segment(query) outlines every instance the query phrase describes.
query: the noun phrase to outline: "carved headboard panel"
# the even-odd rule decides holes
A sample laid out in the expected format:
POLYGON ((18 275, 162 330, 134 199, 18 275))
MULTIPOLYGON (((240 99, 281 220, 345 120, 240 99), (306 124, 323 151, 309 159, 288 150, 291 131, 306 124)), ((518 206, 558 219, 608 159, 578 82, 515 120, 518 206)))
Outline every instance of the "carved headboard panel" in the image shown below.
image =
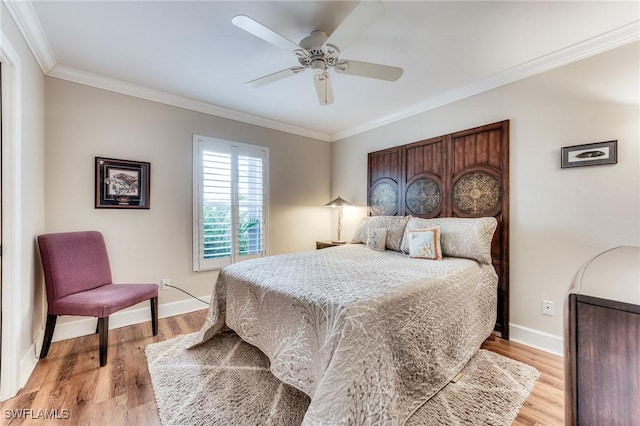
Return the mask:
POLYGON ((509 309, 509 120, 483 126, 379 151, 368 153, 368 202, 370 215, 409 215, 426 218, 443 217, 475 217, 494 216, 499 222, 492 244, 493 265, 499 275, 497 320, 496 329, 504 339, 508 339, 509 309))

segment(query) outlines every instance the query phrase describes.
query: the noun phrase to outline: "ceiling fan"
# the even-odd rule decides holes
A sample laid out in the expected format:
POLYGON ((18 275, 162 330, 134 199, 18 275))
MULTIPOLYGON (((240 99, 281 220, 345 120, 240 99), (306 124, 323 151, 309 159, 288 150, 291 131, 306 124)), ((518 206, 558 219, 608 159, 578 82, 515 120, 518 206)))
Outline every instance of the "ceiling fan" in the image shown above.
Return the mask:
POLYGON ((377 1, 361 1, 336 29, 330 36, 319 30, 313 31, 297 44, 251 18, 245 15, 237 15, 231 20, 234 25, 272 44, 295 54, 300 64, 256 79, 245 83, 251 87, 257 87, 277 81, 301 72, 309 68, 314 72, 314 82, 320 104, 325 105, 333 103, 334 99, 328 70, 332 68, 339 73, 354 75, 390 81, 396 81, 404 73, 402 68, 372 63, 341 59, 339 57, 340 52, 348 46, 359 36, 377 19, 385 12, 382 3, 377 1))

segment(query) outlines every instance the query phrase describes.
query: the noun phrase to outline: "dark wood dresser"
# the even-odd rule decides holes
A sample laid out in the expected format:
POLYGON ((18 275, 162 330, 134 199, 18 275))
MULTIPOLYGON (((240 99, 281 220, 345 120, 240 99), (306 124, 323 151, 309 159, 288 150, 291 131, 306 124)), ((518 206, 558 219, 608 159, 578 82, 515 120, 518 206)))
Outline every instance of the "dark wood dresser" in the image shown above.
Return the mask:
POLYGON ((591 260, 581 268, 567 299, 565 322, 565 360, 566 424, 585 426, 596 425, 623 426, 640 425, 640 247, 623 246, 605 252, 591 260))

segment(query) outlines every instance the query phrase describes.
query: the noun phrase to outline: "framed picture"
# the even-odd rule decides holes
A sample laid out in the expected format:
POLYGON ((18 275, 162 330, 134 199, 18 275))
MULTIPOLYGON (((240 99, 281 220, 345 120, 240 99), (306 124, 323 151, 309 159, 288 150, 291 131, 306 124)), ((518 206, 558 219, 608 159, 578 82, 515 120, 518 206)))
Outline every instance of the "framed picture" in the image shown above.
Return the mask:
POLYGON ((144 162, 95 157, 95 208, 145 209, 150 209, 150 163, 144 162))
POLYGON ((565 147, 561 148, 561 167, 564 168, 608 164, 617 164, 617 140, 612 140, 603 142, 565 147))

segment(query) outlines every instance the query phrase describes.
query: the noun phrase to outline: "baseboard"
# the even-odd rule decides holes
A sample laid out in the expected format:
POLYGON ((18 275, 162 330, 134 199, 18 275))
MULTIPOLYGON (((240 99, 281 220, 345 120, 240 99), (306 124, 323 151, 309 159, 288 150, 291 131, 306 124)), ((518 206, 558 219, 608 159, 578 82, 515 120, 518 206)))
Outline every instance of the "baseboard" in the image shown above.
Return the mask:
POLYGON ((509 336, 510 340, 530 346, 556 355, 563 356, 564 349, 563 342, 563 338, 558 336, 543 332, 516 324, 510 322, 509 336))
MULTIPOLYGON (((510 339, 517 342, 561 356, 563 355, 563 338, 516 324, 510 322, 510 339)), ((96 327, 96 318, 84 318, 75 321, 60 323, 56 327, 52 341, 59 341, 94 334, 96 327)), ((145 306, 138 309, 118 312, 110 316, 110 329, 149 321, 149 307, 145 306)), ((202 302, 192 299, 159 305, 159 317, 164 318, 183 314, 207 308, 202 302)), ((39 352, 44 333, 41 331, 30 349, 21 360, 21 383, 23 377, 28 377, 37 361, 36 357, 39 352), (29 374, 22 374, 28 370, 29 374)), ((209 302, 212 296, 202 296, 203 300, 209 302)))
POLYGON ((38 361, 36 354, 36 346, 34 342, 32 344, 21 359, 19 369, 19 388, 23 388, 31 375, 38 361))
MULTIPOLYGON (((96 329, 97 319, 85 317, 74 321, 60 323, 56 325, 52 340, 53 342, 94 334, 96 329)), ((109 317, 109 328, 112 329, 121 327, 150 321, 150 310, 148 302, 144 306, 137 309, 117 312, 109 317)), ((170 317, 208 308, 201 302, 194 299, 179 301, 159 305, 158 314, 159 318, 170 317)), ((38 336, 36 347, 41 346, 44 334, 42 331, 38 336)), ((210 302, 211 295, 199 297, 204 301, 210 302)))

